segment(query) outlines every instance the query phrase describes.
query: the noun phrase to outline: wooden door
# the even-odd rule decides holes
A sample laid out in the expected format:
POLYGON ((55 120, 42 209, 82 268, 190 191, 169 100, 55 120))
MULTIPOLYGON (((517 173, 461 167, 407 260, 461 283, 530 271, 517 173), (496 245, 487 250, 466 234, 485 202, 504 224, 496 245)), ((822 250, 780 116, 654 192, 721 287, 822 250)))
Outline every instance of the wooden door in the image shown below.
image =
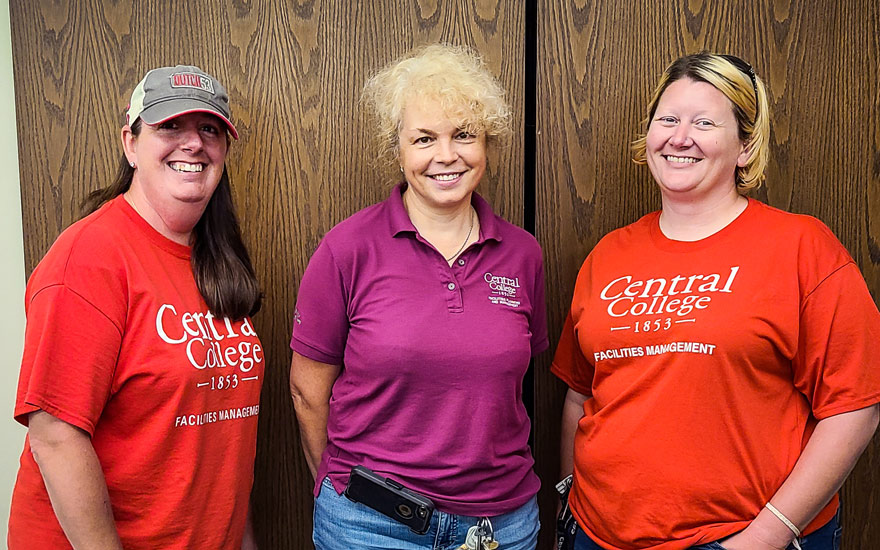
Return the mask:
MULTIPOLYGON (((751 62, 768 85, 772 111, 771 161, 765 186, 752 196, 784 210, 815 215, 829 225, 860 265, 875 299, 880 298, 880 91, 877 73, 880 62, 880 6, 876 1, 844 0, 836 2, 757 0, 753 2, 709 0, 672 1, 538 0, 537 135, 536 159, 537 233, 546 257, 550 333, 558 337, 578 270, 584 258, 601 236, 659 207, 659 197, 646 168, 632 165, 628 146, 636 134, 649 94, 664 68, 678 56, 705 50, 736 54, 751 62)), ((880 532, 880 438, 875 438, 843 490, 843 548, 867 549, 876 547, 880 532)), ((558 459, 558 419, 565 387, 547 371, 551 356, 544 357, 535 372, 536 451, 539 473, 544 482, 542 523, 547 526, 558 459)))
POLYGON ((514 0, 373 0, 361 2, 256 0, 252 1, 78 0, 10 0, 27 272, 31 271, 62 229, 78 218, 78 205, 89 191, 109 183, 120 154, 119 133, 130 92, 148 68, 181 63, 198 65, 227 85, 241 139, 233 145, 227 162, 244 233, 265 293, 264 310, 254 319, 266 349, 267 366, 261 405, 253 505, 255 526, 261 550, 311 548, 312 482, 300 449, 297 428, 288 389, 291 317, 299 279, 313 250, 328 228, 363 207, 385 198, 390 190, 386 174, 377 173, 364 150, 373 133, 357 105, 365 77, 407 50, 422 43, 441 41, 470 45, 480 52, 508 91, 515 115, 513 138, 490 156, 490 168, 481 190, 499 213, 515 223, 522 222, 522 147, 524 4, 514 0))
MULTIPOLYGON (((628 149, 651 87, 663 67, 678 55, 706 48, 733 52, 753 62, 770 87, 774 114, 773 158, 767 185, 754 196, 778 207, 817 215, 832 227, 859 263, 876 298, 880 293, 880 132, 876 67, 880 66, 880 9, 872 0, 758 2, 696 0, 663 2, 560 0, 374 0, 367 2, 312 1, 10 0, 27 273, 31 271, 60 231, 78 217, 78 203, 89 190, 107 184, 119 155, 118 134, 129 93, 148 67, 184 62, 199 65, 228 85, 241 140, 233 145, 228 164, 245 235, 266 294, 266 306, 255 320, 267 350, 267 373, 262 400, 253 508, 261 549, 310 548, 311 483, 301 452, 287 385, 290 318, 300 274, 324 232, 341 219, 387 195, 386 174, 376 174, 363 151, 372 134, 356 104, 365 76, 414 45, 439 40, 470 44, 481 52, 507 89, 516 114, 515 133, 508 147, 496 150, 482 191, 500 213, 515 223, 534 219, 546 256, 550 332, 555 343, 579 265, 600 236, 660 205, 646 171, 630 165, 628 149), (537 113, 535 148, 525 147, 522 135, 524 110, 537 113), (538 82, 536 97, 523 89, 533 73, 538 82), (526 64, 525 49, 536 49, 537 64, 526 64), (534 163, 536 172, 522 175, 534 163)), ((548 371, 550 351, 536 365, 534 381, 535 456, 542 481, 542 549, 550 543, 558 458, 558 423, 563 387, 548 371)), ((844 491, 845 548, 867 548, 880 536, 878 493, 880 444, 874 441, 844 491)))

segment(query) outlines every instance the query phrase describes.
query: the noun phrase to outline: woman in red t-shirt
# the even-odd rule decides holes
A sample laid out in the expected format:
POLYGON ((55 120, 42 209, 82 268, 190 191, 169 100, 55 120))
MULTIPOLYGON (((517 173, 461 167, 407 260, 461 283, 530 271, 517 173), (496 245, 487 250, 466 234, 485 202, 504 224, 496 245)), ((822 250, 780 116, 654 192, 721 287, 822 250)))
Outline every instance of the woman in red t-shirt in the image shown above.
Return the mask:
POLYGON ((213 550, 255 549, 249 527, 248 504, 252 481, 263 360, 262 348, 249 319, 260 308, 260 290, 237 223, 225 163, 231 136, 237 138, 225 87, 195 66, 154 68, 135 88, 121 133, 123 155, 117 178, 109 187, 92 192, 85 204, 89 214, 64 231, 34 271, 26 289, 27 329, 14 418, 29 428, 12 501, 8 535, 8 549, 68 548, 213 550))

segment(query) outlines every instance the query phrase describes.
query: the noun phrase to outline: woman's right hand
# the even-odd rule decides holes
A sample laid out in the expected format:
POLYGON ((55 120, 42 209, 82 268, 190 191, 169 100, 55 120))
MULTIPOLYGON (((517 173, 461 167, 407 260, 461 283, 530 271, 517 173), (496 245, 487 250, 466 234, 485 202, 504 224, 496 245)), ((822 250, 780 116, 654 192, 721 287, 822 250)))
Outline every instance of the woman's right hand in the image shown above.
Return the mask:
POLYGON ((327 423, 332 386, 341 371, 341 366, 318 362, 294 352, 290 372, 290 391, 299 425, 302 446, 309 469, 313 478, 317 476, 317 471, 323 452, 327 445, 327 423))
POLYGON ((105 478, 88 433, 39 409, 28 416, 28 438, 32 454, 40 470, 53 508, 65 535, 73 548, 100 548, 110 550, 123 550, 116 528, 105 478))

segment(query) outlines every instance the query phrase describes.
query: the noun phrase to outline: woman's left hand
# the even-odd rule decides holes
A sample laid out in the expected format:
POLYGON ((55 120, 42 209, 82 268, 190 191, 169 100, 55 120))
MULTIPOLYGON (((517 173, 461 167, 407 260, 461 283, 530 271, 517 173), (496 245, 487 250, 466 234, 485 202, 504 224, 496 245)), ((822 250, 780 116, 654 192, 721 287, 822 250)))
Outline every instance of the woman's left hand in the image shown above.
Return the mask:
POLYGON ((253 526, 251 518, 250 508, 247 514, 244 536, 242 541, 241 550, 258 550, 258 548, 253 530, 253 526))
MULTIPOLYGON (((824 418, 818 422, 810 439, 790 475, 773 497, 774 503, 788 519, 796 525, 805 526, 817 515, 839 489, 873 435, 880 419, 880 405, 875 404, 868 407, 824 418)), ((765 506, 744 530, 720 542, 726 550, 785 550, 794 538, 794 532, 765 506)))
POLYGON ((785 550, 788 546, 788 542, 781 545, 775 544, 761 539, 750 526, 726 539, 719 542, 727 550, 785 550))

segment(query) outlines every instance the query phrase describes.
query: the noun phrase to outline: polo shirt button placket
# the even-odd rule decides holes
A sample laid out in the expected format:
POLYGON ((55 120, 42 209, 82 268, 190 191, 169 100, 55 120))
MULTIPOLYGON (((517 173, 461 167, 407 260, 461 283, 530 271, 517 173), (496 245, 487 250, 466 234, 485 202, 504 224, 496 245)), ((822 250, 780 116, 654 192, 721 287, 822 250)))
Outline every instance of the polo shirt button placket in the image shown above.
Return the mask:
POLYGON ((448 281, 445 286, 449 292, 447 296, 447 307, 450 312, 459 313, 463 312, 463 300, 460 285, 456 284, 456 282, 448 281))

